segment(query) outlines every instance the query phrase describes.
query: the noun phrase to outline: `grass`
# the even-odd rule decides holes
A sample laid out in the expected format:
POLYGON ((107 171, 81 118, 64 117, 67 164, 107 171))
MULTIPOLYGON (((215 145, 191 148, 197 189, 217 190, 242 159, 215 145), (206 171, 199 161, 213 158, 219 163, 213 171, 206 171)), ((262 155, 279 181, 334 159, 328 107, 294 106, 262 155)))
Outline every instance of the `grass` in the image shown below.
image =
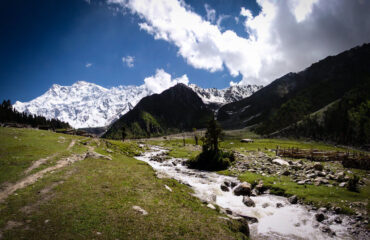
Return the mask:
MULTIPOLYGON (((370 193, 370 186, 368 185, 364 186, 359 193, 349 191, 345 188, 309 185, 299 185, 291 180, 290 177, 284 176, 263 176, 259 174, 248 172, 246 172, 239 175, 238 177, 241 181, 245 181, 251 183, 258 183, 259 180, 263 180, 265 186, 271 189, 272 194, 287 196, 295 195, 306 203, 318 206, 334 206, 341 207, 345 213, 353 213, 353 209, 350 208, 348 203, 353 202, 362 202, 367 203, 370 193)), ((369 206, 367 206, 367 210, 369 210, 369 206)))
POLYGON ((104 141, 100 143, 86 140, 85 145, 95 145, 95 152, 112 155, 112 160, 88 158, 70 165, 58 171, 48 174, 34 184, 19 190, 0 205, 0 231, 4 229, 8 221, 20 222, 21 226, 3 232, 3 239, 165 239, 243 239, 244 235, 239 232, 241 225, 238 221, 232 220, 228 221, 220 218, 221 214, 207 207, 199 200, 191 195, 191 189, 173 180, 156 178, 153 169, 145 163, 131 157, 141 150, 134 141, 121 142, 117 141, 104 141), (148 215, 144 216, 131 209, 135 204, 148 211, 148 215), (26 206, 34 210, 28 213, 20 210, 26 206), (57 185, 45 194, 42 193, 53 185, 57 185), (173 191, 168 191, 165 186, 169 186, 173 191))
MULTIPOLYGON (((23 176, 23 172, 36 160, 55 154, 62 155, 67 153, 67 148, 73 138, 79 139, 78 137, 62 134, 58 134, 48 131, 32 129, 6 128, 0 127, 0 185, 6 182, 14 182, 23 176)), ((75 147, 73 150, 79 151, 75 147)))

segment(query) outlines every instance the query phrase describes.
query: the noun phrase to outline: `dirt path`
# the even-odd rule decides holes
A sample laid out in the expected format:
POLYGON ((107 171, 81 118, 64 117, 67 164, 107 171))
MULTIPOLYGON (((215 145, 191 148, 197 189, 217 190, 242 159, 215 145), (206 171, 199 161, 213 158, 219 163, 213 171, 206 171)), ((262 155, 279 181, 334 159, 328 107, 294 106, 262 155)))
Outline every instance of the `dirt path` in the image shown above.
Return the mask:
POLYGON ((39 179, 43 177, 46 173, 59 169, 73 163, 84 159, 86 155, 87 154, 74 154, 70 156, 62 159, 57 162, 56 165, 49 167, 38 172, 28 176, 22 179, 17 182, 6 187, 5 191, 0 192, 0 202, 3 202, 6 198, 17 190, 25 187, 35 182, 39 179))
POLYGON ((67 148, 68 151, 72 149, 71 148, 75 145, 76 141, 77 140, 73 139, 72 140, 68 147, 67 148))
MULTIPOLYGON (((54 154, 49 156, 42 158, 36 161, 27 169, 26 169, 24 173, 27 174, 31 172, 33 170, 37 168, 41 165, 45 163, 49 160, 57 156, 57 153, 54 154)), ((77 140, 73 139, 72 140, 68 147, 67 146, 67 151, 70 151, 73 146, 75 145, 76 141, 77 140)))

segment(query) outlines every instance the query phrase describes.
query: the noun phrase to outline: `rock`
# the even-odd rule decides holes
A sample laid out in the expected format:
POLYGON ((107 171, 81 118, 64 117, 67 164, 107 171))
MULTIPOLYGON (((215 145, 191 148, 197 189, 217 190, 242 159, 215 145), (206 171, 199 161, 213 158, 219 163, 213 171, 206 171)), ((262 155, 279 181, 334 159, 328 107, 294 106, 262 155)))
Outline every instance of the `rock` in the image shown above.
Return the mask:
POLYGON ((226 181, 225 180, 223 184, 228 187, 230 187, 230 182, 226 181))
POLYGON ((172 190, 169 186, 165 185, 164 185, 167 190, 171 192, 172 192, 172 190))
POLYGON ((276 208, 280 208, 284 206, 282 203, 276 203, 276 208))
POLYGON ((255 207, 255 203, 254 202, 250 197, 246 196, 244 196, 242 201, 243 201, 244 204, 249 207, 255 207))
POLYGON ((321 171, 323 170, 323 165, 319 163, 317 163, 312 167, 316 170, 321 171))
POLYGON ((307 175, 307 178, 315 178, 317 175, 315 173, 311 173, 307 175))
POLYGON ((342 209, 339 207, 335 207, 334 210, 336 214, 338 214, 342 212, 342 209))
POLYGON ((252 188, 251 184, 247 182, 244 182, 240 184, 234 189, 234 194, 237 196, 241 196, 239 195, 246 196, 250 196, 251 192, 251 188, 252 188))
POLYGON ((322 213, 317 213, 316 215, 315 213, 315 218, 318 222, 322 222, 325 218, 325 215, 322 213))
POLYGON ((111 160, 113 159, 109 156, 104 155, 91 151, 90 151, 86 153, 85 158, 85 159, 88 158, 93 158, 97 159, 102 158, 107 160, 111 160))
POLYGON ((295 195, 294 195, 290 197, 289 196, 288 201, 292 204, 297 204, 298 200, 297 196, 295 195))
POLYGON ((299 185, 303 185, 307 182, 304 180, 300 180, 302 181, 298 181, 297 184, 299 185))
POLYGON ((327 212, 327 208, 323 207, 322 207, 318 209, 319 212, 326 213, 327 212))
POLYGON ((227 186, 224 184, 223 183, 220 187, 222 191, 228 192, 229 190, 228 186, 227 186))
POLYGON ((334 219, 334 223, 335 221, 336 223, 341 224, 342 223, 342 219, 338 216, 337 215, 334 219))
POLYGON ((283 166, 289 166, 289 163, 286 161, 282 159, 274 159, 272 162, 278 165, 283 166))
POLYGON ((261 206, 264 208, 268 207, 270 205, 267 203, 265 203, 261 206))
POLYGON ((257 189, 253 189, 251 192, 251 196, 258 196, 259 195, 259 191, 257 189))
POLYGON ((260 181, 259 182, 256 186, 255 188, 258 192, 259 193, 263 193, 264 187, 263 181, 262 180, 260 181))
POLYGON ((226 213, 230 215, 234 214, 233 213, 232 210, 231 210, 227 208, 226 210, 225 208, 226 213))
POLYGON ((237 184, 238 183, 232 182, 230 184, 232 189, 233 188, 234 188, 237 184))
POLYGON ((257 218, 244 215, 239 214, 237 215, 245 219, 250 223, 257 223, 258 221, 258 219, 257 218))
POLYGON ((248 237, 250 236, 250 232, 249 228, 248 221, 242 218, 242 219, 239 220, 240 224, 241 223, 239 228, 239 232, 243 233, 244 235, 248 237))
POLYGON ((330 229, 331 228, 325 225, 324 225, 320 227, 320 230, 323 232, 327 233, 331 236, 335 236, 335 232, 334 232, 330 229))
POLYGON ((207 203, 207 207, 212 209, 215 210, 216 208, 213 204, 209 203, 208 205, 207 203))
POLYGON ((132 208, 136 211, 142 214, 142 215, 146 215, 149 213, 147 211, 143 209, 139 206, 133 206, 132 208))
POLYGON ((345 187, 346 186, 346 182, 343 182, 339 184, 339 187, 345 187))
POLYGON ((287 176, 289 176, 291 174, 289 170, 285 170, 282 174, 282 175, 287 176))

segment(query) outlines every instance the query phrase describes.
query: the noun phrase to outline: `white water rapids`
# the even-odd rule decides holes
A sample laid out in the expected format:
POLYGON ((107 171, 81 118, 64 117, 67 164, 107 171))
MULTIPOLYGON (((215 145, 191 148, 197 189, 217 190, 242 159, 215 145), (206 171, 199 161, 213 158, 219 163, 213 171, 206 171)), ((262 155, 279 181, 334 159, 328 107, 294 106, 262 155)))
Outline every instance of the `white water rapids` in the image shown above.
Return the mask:
POLYGON ((241 202, 243 197, 234 195, 232 191, 227 192, 221 191, 220 185, 226 181, 239 183, 238 178, 221 175, 216 173, 191 169, 182 164, 185 159, 171 158, 162 162, 152 161, 151 157, 161 154, 167 150, 157 147, 152 147, 152 151, 147 152, 140 156, 136 157, 136 159, 146 162, 159 174, 179 181, 192 187, 195 196, 202 200, 219 206, 225 209, 230 209, 233 213, 258 218, 258 223, 250 224, 251 239, 348 239, 352 239, 347 230, 348 217, 340 216, 343 220, 343 224, 337 224, 333 220, 337 215, 333 215, 327 214, 329 222, 334 222, 330 225, 330 229, 335 232, 336 236, 332 237, 320 230, 321 223, 317 222, 314 215, 318 212, 310 210, 303 205, 297 204, 290 204, 286 198, 268 194, 259 195, 251 198, 255 203, 255 207, 248 207, 241 202), (283 207, 279 208, 275 207, 277 203, 282 203, 283 207))

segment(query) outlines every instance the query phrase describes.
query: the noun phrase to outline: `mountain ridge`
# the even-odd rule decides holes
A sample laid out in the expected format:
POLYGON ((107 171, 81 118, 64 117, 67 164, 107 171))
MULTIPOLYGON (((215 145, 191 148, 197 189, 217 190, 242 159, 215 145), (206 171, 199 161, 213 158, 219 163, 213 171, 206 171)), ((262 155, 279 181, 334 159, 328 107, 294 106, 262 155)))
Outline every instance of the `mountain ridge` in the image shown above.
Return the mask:
MULTIPOLYGON (((145 84, 138 86, 133 85, 112 87, 113 88, 105 88, 96 84, 83 81, 79 81, 69 86, 62 86, 54 83, 44 94, 28 102, 21 102, 17 101, 13 106, 17 111, 40 115, 50 119, 55 118, 67 122, 75 128, 104 127, 109 125, 118 119, 134 107, 143 97, 148 96, 154 93, 145 84)), ((200 96, 203 102, 217 108, 229 102, 241 99, 250 95, 262 87, 255 85, 235 86, 223 89, 204 89, 190 83, 189 87, 200 96)))

